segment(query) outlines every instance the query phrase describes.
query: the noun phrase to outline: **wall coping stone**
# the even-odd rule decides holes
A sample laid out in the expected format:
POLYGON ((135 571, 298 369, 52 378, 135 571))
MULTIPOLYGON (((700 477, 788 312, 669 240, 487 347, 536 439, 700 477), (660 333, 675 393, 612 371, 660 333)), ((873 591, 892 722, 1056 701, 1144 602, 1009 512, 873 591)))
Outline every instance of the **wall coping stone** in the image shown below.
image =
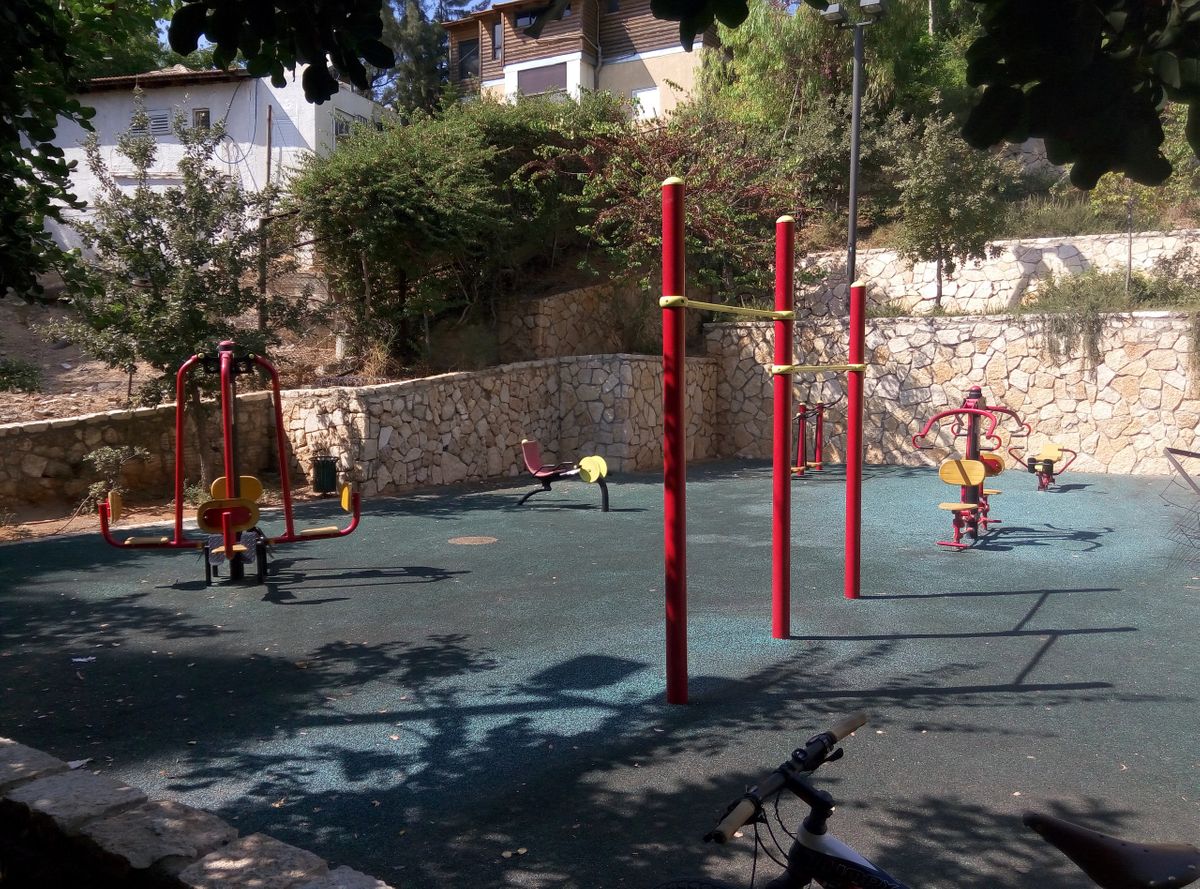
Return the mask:
POLYGON ((130 876, 144 889, 389 889, 388 884, 345 866, 332 870, 321 857, 260 833, 237 839, 237 830, 216 815, 171 800, 149 800, 141 790, 85 769, 72 769, 68 763, 7 738, 0 738, 0 851, 20 849, 24 856, 38 855, 48 868, 58 864, 64 872, 116 877, 103 885, 125 885, 130 876))
POLYGON ((94 818, 117 813, 147 801, 146 795, 138 789, 107 777, 84 770, 75 770, 36 779, 5 792, 5 803, 24 806, 33 813, 50 819, 63 834, 75 836, 84 823, 94 818))
POLYGON ((328 874, 328 869, 324 860, 314 854, 290 845, 261 833, 256 833, 232 842, 223 848, 209 854, 179 872, 178 881, 189 889, 223 889, 232 885, 252 886, 256 889, 293 889, 302 881, 328 874))
POLYGON ((40 751, 26 746, 6 738, 0 738, 0 793, 10 787, 42 777, 66 771, 68 767, 67 763, 40 751))

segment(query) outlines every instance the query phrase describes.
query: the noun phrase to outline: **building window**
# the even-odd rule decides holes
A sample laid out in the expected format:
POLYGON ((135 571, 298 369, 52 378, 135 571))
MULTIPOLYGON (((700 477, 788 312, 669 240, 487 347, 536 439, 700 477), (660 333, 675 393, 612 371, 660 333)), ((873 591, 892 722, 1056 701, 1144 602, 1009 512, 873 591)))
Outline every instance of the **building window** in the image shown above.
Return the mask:
POLYGON ((553 65, 531 68, 519 71, 517 75, 519 92, 524 95, 533 95, 556 92, 565 92, 567 87, 567 67, 565 62, 553 65))
POLYGON ((620 4, 619 0, 607 0, 606 7, 606 12, 611 13, 615 13, 620 11, 620 4))
POLYGON ((570 17, 572 13, 571 5, 569 2, 564 9, 561 15, 562 18, 566 18, 570 17))
POLYGON ((476 39, 460 41, 459 46, 458 76, 461 81, 480 77, 480 40, 476 39))
POLYGON ((172 116, 170 110, 151 110, 146 112, 149 122, 148 129, 131 125, 130 132, 139 135, 166 135, 171 133, 171 124, 172 116))
POLYGON ((192 128, 208 130, 211 126, 210 115, 210 109, 206 108, 196 108, 192 110, 192 128))
POLYGON ((634 89, 631 94, 636 106, 635 116, 641 120, 651 120, 661 116, 661 107, 660 94, 657 86, 644 89, 634 89))
POLYGON ((350 136, 352 128, 352 119, 339 113, 334 115, 333 124, 333 130, 335 142, 339 143, 350 136))
POLYGON ((517 13, 515 20, 515 27, 519 29, 531 26, 534 22, 548 7, 542 7, 540 8, 525 10, 517 13))
POLYGON ((493 23, 491 30, 492 40, 492 60, 499 60, 502 58, 503 42, 503 20, 493 23))

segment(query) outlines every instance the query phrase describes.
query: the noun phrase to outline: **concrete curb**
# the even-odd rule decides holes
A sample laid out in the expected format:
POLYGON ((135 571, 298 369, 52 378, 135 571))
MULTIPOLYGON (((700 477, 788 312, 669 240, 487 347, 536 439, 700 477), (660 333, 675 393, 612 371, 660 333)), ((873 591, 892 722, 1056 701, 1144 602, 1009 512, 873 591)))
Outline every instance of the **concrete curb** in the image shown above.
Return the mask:
POLYGON ((238 838, 237 830, 213 814, 169 800, 149 800, 141 790, 79 768, 7 738, 0 738, 0 869, 6 885, 16 889, 56 885, 82 887, 137 887, 147 889, 376 889, 392 889, 387 884, 344 866, 333 869, 319 856, 260 833, 238 838))

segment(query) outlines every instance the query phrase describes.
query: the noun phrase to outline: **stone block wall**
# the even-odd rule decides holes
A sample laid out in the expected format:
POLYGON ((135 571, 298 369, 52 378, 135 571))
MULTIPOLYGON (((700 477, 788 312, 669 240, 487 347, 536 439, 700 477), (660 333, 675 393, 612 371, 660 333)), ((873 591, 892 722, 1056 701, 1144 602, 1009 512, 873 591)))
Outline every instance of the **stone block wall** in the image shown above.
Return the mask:
MULTIPOLYGON (((566 460, 593 453, 603 454, 613 472, 651 469, 661 464, 661 360, 652 357, 620 354, 527 362, 478 372, 448 374, 418 380, 346 390, 312 390, 285 393, 283 411, 297 471, 303 472, 316 454, 335 454, 343 470, 360 481, 364 495, 401 492, 407 488, 524 475, 520 443, 524 437, 538 439, 546 459, 566 460)), ((713 427, 716 402, 716 365, 708 359, 689 360, 689 445, 693 460, 719 456, 713 427)))
MULTIPOLYGON (((1031 445, 1036 451, 1047 439, 1080 452, 1075 467, 1083 471, 1168 474, 1163 447, 1200 448, 1200 385, 1191 369, 1192 331, 1188 316, 1151 312, 1109 316, 1101 344, 1102 361, 1092 369, 1081 359, 1051 361, 1038 335, 1005 316, 877 319, 868 323, 864 443, 868 462, 907 465, 929 464, 944 456, 950 440, 941 436, 939 451, 915 452, 909 438, 935 412, 961 404, 970 385, 980 385, 989 401, 1016 409, 1033 428, 1031 445)), ((771 381, 763 366, 770 363, 772 333, 770 323, 713 324, 707 331, 710 355, 719 356, 723 367, 718 402, 721 428, 734 430, 730 454, 761 458, 770 457, 771 381)), ((845 363, 847 335, 844 318, 798 325, 796 351, 805 363, 845 363)), ((845 375, 798 378, 793 389, 797 399, 832 401, 845 394, 845 375)), ((844 403, 831 411, 826 427, 826 459, 841 460, 844 446, 844 403)))
POLYGON ((67 762, 5 738, 0 740, 0 881, 13 889, 85 886, 94 889, 218 889, 390 889, 385 883, 346 866, 334 868, 318 856, 260 833, 238 838, 238 830, 213 814, 168 800, 150 800, 141 790, 67 762))
POLYGON ((661 340, 661 314, 656 299, 641 292, 633 283, 609 282, 560 294, 509 302, 500 307, 498 321, 498 345, 500 361, 506 363, 568 356, 619 353, 647 348, 653 352, 661 340))
MULTIPOLYGON (((1101 235, 996 241, 990 246, 994 254, 986 261, 972 261, 963 265, 952 279, 943 279, 943 308, 950 313, 979 314, 1002 311, 1019 303, 1023 296, 1036 290, 1038 282, 1054 275, 1077 274, 1091 268, 1104 271, 1125 270, 1131 243, 1126 233, 1101 235)), ((889 305, 911 314, 923 314, 933 310, 936 291, 934 263, 918 263, 912 267, 891 250, 861 250, 856 257, 856 275, 868 284, 868 298, 873 305, 889 305)), ((823 281, 820 286, 797 294, 797 311, 804 315, 835 316, 846 312, 848 288, 844 253, 815 254, 800 261, 801 268, 821 270, 823 281)), ((1199 241, 1200 230, 1135 233, 1132 240, 1133 269, 1149 272, 1157 261, 1199 241)))
MULTIPOLYGON (((175 458, 175 410, 173 404, 151 408, 99 413, 72 418, 0 425, 0 507, 26 505, 51 501, 78 502, 98 476, 82 458, 100 446, 142 446, 151 453, 147 460, 131 462, 124 470, 124 484, 135 494, 158 497, 173 493, 175 458)), ((270 434, 273 422, 268 393, 252 393, 238 397, 239 457, 247 472, 271 471, 277 460, 270 434)), ((190 424, 185 445, 185 475, 192 480, 199 478, 199 461, 190 424)), ((221 442, 218 417, 214 410, 209 418, 208 429, 214 464, 219 466, 221 442)))

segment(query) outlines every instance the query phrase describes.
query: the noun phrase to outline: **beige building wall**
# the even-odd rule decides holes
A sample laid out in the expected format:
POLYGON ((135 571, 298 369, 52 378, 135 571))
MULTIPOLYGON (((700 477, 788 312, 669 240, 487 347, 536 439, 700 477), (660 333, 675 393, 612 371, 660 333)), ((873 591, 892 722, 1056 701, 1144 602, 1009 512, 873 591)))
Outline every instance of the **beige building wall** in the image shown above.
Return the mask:
POLYGON ((668 113, 689 96, 695 89, 700 58, 699 50, 689 53, 679 49, 658 54, 652 53, 624 61, 605 62, 597 72, 596 89, 631 98, 636 91, 659 87, 657 114, 668 113), (668 84, 668 79, 683 88, 678 92, 668 84))

